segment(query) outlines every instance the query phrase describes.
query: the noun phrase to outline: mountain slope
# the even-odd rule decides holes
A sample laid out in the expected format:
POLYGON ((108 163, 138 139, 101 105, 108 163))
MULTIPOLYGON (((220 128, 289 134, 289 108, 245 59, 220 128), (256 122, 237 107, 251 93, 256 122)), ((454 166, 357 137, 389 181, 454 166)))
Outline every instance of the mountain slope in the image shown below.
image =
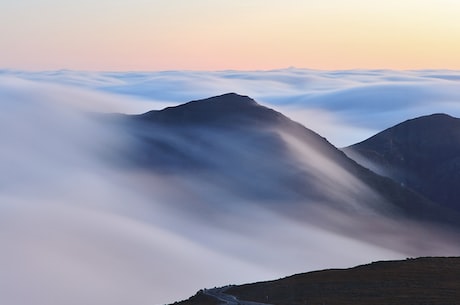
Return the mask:
MULTIPOLYGON (((386 305, 390 304, 395 305, 420 305, 425 304, 438 305, 457 304, 460 299, 460 258, 456 257, 445 258, 435 257, 431 258, 422 258, 399 261, 387 261, 377 262, 348 269, 333 269, 299 274, 278 280, 231 287, 224 293, 235 296, 241 300, 280 305, 314 304, 347 305, 351 304, 358 305, 386 305)), ((184 302, 180 304, 186 305, 190 303, 184 302)))
POLYGON ((460 192, 458 188, 460 184, 460 119, 443 114, 435 114, 406 121, 388 129, 360 143, 350 146, 344 150, 348 155, 364 165, 381 174, 385 175, 418 192, 440 204, 460 211, 460 192))

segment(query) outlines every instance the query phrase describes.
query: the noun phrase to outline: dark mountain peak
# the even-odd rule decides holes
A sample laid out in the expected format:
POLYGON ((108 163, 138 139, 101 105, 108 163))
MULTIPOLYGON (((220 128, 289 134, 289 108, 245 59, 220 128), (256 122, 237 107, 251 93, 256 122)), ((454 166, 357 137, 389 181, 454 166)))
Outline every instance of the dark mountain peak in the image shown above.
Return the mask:
POLYGON ((244 95, 242 95, 232 92, 228 93, 226 93, 221 95, 212 97, 198 101, 199 102, 206 102, 221 103, 240 104, 244 104, 244 103, 252 105, 257 104, 257 102, 253 99, 248 96, 244 95))
POLYGON ((215 111, 232 111, 241 110, 248 107, 260 106, 256 101, 251 98, 247 96, 241 95, 234 93, 228 93, 221 95, 212 97, 204 99, 191 101, 181 105, 172 107, 167 107, 161 111, 175 111, 179 109, 181 110, 194 111, 200 111, 210 108, 215 111))
POLYGON ((437 113, 430 115, 424 116, 408 120, 385 130, 366 140, 350 147, 360 147, 362 150, 368 147, 373 149, 378 148, 387 151, 393 151, 401 146, 412 145, 412 148, 417 149, 423 148, 424 149, 435 150, 440 153, 444 150, 448 151, 454 146, 460 146, 460 119, 441 113, 437 113))
POLYGON ((459 119, 444 113, 437 113, 429 115, 423 116, 412 119, 410 119, 389 129, 396 129, 404 127, 419 128, 432 128, 438 130, 445 129, 443 128, 448 128, 455 125, 449 125, 452 124, 458 124, 460 121, 459 119))
POLYGON ((445 119, 454 118, 448 114, 444 113, 435 113, 431 114, 422 116, 407 120, 408 121, 418 121, 434 119, 437 120, 441 119, 445 119))
POLYGON ((460 210, 460 193, 457 188, 460 183, 460 119, 445 114, 437 113, 408 120, 384 131, 362 142, 349 147, 344 150, 349 156, 365 166, 381 174, 389 177, 413 189, 434 201, 460 210))
POLYGON ((453 119, 455 118, 447 114, 443 113, 434 113, 434 114, 423 116, 415 119, 415 120, 420 119, 453 119))
POLYGON ((157 111, 151 111, 141 115, 141 118, 165 124, 196 124, 211 123, 226 124, 231 123, 238 126, 238 123, 264 123, 269 124, 279 120, 283 115, 269 108, 262 106, 250 97, 233 93, 227 93, 222 95, 199 100, 195 100, 176 106, 170 107, 157 111))

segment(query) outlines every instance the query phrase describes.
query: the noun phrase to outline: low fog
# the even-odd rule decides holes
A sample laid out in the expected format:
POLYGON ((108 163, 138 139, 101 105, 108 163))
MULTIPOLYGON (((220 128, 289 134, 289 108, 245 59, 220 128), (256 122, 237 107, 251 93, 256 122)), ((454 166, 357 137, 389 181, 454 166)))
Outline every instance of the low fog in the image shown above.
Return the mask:
MULTIPOLYGON (((127 150, 138 143, 134 135, 126 131, 123 125, 108 123, 94 112, 117 113, 138 113, 165 105, 210 96, 201 92, 225 90, 237 85, 270 103, 283 100, 279 96, 295 89, 286 87, 289 79, 294 87, 300 81, 295 71, 277 71, 273 80, 259 80, 259 74, 229 72, 210 88, 199 89, 216 76, 200 74, 197 84, 190 83, 189 72, 165 74, 186 78, 183 96, 176 88, 178 80, 155 88, 165 96, 136 96, 133 91, 150 92, 150 85, 163 74, 152 74, 150 81, 122 89, 126 81, 117 74, 87 74, 82 72, 38 73, 3 72, 0 88, 0 136, 2 140, 0 151, 0 265, 0 303, 12 305, 34 304, 41 305, 101 305, 164 304, 187 298, 202 288, 272 279, 296 273, 331 267, 348 267, 377 260, 427 255, 459 255, 460 249, 454 241, 459 239, 436 228, 379 216, 379 209, 385 206, 385 201, 360 181, 315 150, 282 130, 273 130, 285 144, 292 158, 274 163, 269 159, 264 167, 251 167, 257 157, 259 166, 264 155, 254 156, 251 150, 236 146, 240 139, 208 130, 196 131, 203 143, 219 143, 223 154, 212 155, 191 144, 190 140, 164 130, 140 130, 147 137, 168 139, 193 157, 196 162, 212 166, 212 174, 185 170, 159 171, 129 166, 129 160, 122 160, 127 150), (319 189, 329 194, 323 203, 313 198, 304 202, 280 174, 296 169, 309 169, 319 189), (276 84, 272 97, 263 96, 263 89, 256 90, 252 83, 276 84), (331 204, 335 199, 351 204, 344 211, 331 204), (377 207, 360 205, 370 198, 382 204, 377 207), (232 155, 243 167, 236 170, 228 160, 232 155), (232 74, 239 82, 227 83, 232 74), (69 74, 64 79, 55 75, 69 74)), ((302 109, 323 112, 333 120, 343 120, 333 111, 348 112, 332 92, 319 94, 324 101, 302 109)), ((364 75, 343 72, 345 79, 325 82, 315 72, 303 81, 318 83, 315 90, 364 81, 364 75)), ((351 107, 352 116, 357 117, 359 107, 366 111, 367 104, 351 107)), ((346 125, 352 128, 377 128, 364 124, 346 125)), ((301 83, 296 90, 306 101, 314 97, 303 96, 301 83)), ((377 105, 371 116, 378 117, 382 106, 377 105)), ((436 81, 452 81, 447 77, 437 76, 436 81)), ((135 76, 130 74, 125 77, 133 82, 135 76)), ((286 97, 285 104, 296 105, 286 97)), ((416 72, 414 78, 418 79, 423 72, 416 72)))

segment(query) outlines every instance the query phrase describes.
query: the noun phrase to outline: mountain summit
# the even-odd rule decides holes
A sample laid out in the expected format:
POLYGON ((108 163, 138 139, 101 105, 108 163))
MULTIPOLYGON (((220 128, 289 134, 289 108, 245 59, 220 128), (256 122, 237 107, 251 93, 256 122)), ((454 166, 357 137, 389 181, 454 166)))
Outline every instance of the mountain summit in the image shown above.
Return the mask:
POLYGON ((247 123, 264 123, 269 124, 281 118, 281 114, 273 110, 260 105, 254 100, 247 96, 240 95, 235 93, 229 93, 201 100, 192 101, 178 106, 168 107, 159 111, 150 111, 140 116, 143 118, 165 124, 204 124, 208 123, 221 124, 234 124, 232 125, 247 123))

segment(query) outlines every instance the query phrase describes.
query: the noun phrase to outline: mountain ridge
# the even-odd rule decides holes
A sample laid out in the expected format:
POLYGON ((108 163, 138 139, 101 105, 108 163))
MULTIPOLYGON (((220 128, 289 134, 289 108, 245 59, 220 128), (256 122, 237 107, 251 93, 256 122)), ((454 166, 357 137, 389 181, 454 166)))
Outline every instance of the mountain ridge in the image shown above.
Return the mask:
POLYGON ((348 147, 342 150, 349 156, 365 166, 378 173, 388 177, 420 193, 441 205, 460 210, 460 193, 457 187, 460 183, 460 119, 444 114, 438 113, 408 120, 380 132, 366 140, 348 147))
POLYGON ((264 199, 278 201, 287 199, 301 201, 308 197, 317 201, 333 201, 342 202, 335 207, 346 207, 349 202, 344 195, 336 197, 333 192, 324 191, 324 185, 317 185, 324 180, 332 189, 342 185, 353 195, 369 202, 381 212, 395 214, 391 211, 394 207, 400 216, 455 226, 459 226, 460 214, 438 206, 417 192, 407 188, 387 177, 383 177, 364 167, 327 141, 324 137, 285 116, 281 113, 261 105, 249 97, 233 93, 220 95, 138 115, 127 116, 128 121, 142 132, 132 137, 140 140, 135 146, 139 147, 129 158, 143 168, 169 173, 177 172, 188 173, 194 172, 206 175, 214 171, 219 171, 219 177, 210 178, 216 181, 227 181, 225 187, 234 193, 249 194, 250 198, 263 195, 264 199), (330 160, 337 166, 359 180, 377 193, 382 199, 373 196, 365 200, 363 195, 346 185, 349 181, 342 181, 331 172, 325 176, 324 171, 314 159, 313 155, 330 160), (306 152, 301 159, 293 161, 292 146, 286 140, 293 140, 306 152), (252 175, 261 179, 269 179, 266 187, 255 179, 247 180, 252 175), (223 168, 228 168, 228 164, 234 164, 231 175, 227 174, 223 168), (376 205, 381 199, 391 204, 387 207, 376 205), (203 155, 220 156, 220 160, 215 158, 205 159, 203 155), (284 184, 284 193, 278 192, 277 187, 284 184), (304 166, 304 162, 308 162, 306 171, 298 169, 304 166), (278 185, 270 188, 269 184, 278 185))

